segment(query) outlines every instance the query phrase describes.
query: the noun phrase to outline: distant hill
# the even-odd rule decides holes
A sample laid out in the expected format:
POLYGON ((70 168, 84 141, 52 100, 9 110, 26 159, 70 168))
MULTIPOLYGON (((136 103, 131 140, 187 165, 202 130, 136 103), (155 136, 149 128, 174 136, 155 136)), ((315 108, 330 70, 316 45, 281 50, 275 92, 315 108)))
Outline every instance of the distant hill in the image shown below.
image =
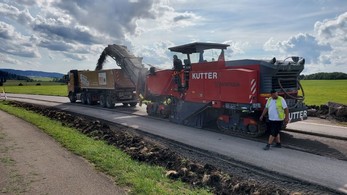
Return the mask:
POLYGON ((0 86, 4 86, 2 85, 8 80, 20 80, 31 81, 31 79, 29 77, 23 76, 18 75, 4 71, 1 71, 0 69, 0 86))
POLYGON ((64 74, 51 72, 35 71, 29 70, 24 70, 6 69, 0 69, 0 71, 2 71, 17 75, 28 77, 40 77, 57 78, 61 78, 65 75, 64 74))

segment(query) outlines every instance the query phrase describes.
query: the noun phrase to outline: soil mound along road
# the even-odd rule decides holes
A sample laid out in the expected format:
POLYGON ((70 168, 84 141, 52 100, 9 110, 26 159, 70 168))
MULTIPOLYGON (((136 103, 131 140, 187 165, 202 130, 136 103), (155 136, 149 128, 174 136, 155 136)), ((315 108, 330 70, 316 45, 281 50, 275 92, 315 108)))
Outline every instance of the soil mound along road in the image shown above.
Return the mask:
POLYGON ((333 102, 329 102, 325 105, 321 105, 319 106, 315 105, 311 105, 307 106, 308 108, 308 116, 315 117, 317 117, 325 119, 333 119, 342 122, 347 122, 347 105, 345 105, 333 102))
POLYGON ((215 166, 208 164, 204 165, 184 158, 169 149, 147 140, 143 136, 139 136, 127 131, 128 127, 117 125, 117 130, 111 129, 109 125, 101 121, 81 116, 77 116, 54 108, 18 102, 10 102, 11 105, 21 107, 59 121, 64 125, 76 128, 81 132, 97 140, 104 140, 109 144, 114 146, 122 150, 136 160, 141 162, 145 162, 149 164, 165 167, 167 171, 166 176, 175 180, 180 180, 189 184, 194 187, 203 187, 207 186, 211 188, 213 193, 218 194, 302 194, 295 192, 291 192, 286 189, 269 184, 263 185, 261 181, 257 181, 250 179, 244 179, 238 176, 224 173, 215 166))

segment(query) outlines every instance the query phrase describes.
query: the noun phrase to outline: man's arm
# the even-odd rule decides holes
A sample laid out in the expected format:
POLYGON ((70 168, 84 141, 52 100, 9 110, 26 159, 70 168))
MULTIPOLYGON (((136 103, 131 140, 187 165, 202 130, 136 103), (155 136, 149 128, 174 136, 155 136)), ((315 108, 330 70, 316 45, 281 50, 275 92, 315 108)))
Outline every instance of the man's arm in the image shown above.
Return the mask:
POLYGON ((283 108, 285 112, 285 117, 284 121, 287 125, 289 121, 289 110, 286 102, 284 98, 283 97, 282 102, 283 108))
POLYGON ((264 108, 264 109, 260 117, 260 121, 264 120, 263 119, 263 118, 268 111, 268 108, 264 108))
POLYGON ((289 111, 288 107, 286 108, 285 109, 285 117, 284 122, 287 124, 289 121, 289 111))

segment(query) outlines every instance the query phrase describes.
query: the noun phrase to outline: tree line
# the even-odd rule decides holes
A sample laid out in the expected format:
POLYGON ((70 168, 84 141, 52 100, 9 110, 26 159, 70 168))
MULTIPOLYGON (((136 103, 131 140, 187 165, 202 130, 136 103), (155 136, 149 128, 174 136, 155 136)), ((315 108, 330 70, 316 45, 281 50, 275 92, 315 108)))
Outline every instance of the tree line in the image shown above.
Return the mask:
MULTIPOLYGON (((32 79, 29 77, 19 75, 10 73, 9 72, 1 71, 0 69, 0 86, 4 86, 2 85, 8 80, 20 80, 28 82, 33 82, 37 80, 32 79)), ((53 78, 52 82, 59 82, 64 83, 66 82, 63 77, 61 78, 53 78)))
POLYGON ((2 85, 8 80, 21 80, 29 82, 31 82, 34 80, 30 78, 25 76, 22 76, 10 73, 4 71, 0 71, 0 86, 4 86, 2 85))
POLYGON ((299 78, 301 80, 340 80, 347 79, 347 75, 346 73, 338 72, 333 72, 329 73, 325 72, 319 72, 321 73, 317 73, 306 75, 300 75, 299 78))

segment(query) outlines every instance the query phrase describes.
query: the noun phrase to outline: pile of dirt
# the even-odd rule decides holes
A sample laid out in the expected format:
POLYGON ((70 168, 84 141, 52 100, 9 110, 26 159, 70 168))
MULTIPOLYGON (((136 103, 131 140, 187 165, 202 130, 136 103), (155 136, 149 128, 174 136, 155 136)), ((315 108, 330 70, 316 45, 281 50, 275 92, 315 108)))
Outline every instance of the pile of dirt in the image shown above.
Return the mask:
POLYGON ((336 120, 342 122, 347 122, 347 105, 345 105, 333 102, 329 102, 325 105, 319 105, 321 106, 313 105, 307 106, 308 108, 308 116, 314 117, 318 117, 324 119, 331 119, 336 120))
POLYGON ((204 187, 209 186, 215 194, 301 194, 291 192, 286 189, 269 184, 263 184, 262 181, 257 181, 249 179, 244 179, 236 175, 228 174, 224 173, 216 167, 209 164, 204 165, 184 158, 169 149, 147 139, 134 133, 127 127, 119 125, 111 125, 118 128, 111 128, 107 123, 97 120, 65 112, 57 109, 25 103, 15 102, 11 102, 12 105, 30 110, 48 117, 52 119, 61 121, 63 125, 73 127, 85 134, 98 140, 105 140, 109 144, 121 149, 126 153, 130 155, 133 159, 153 165, 163 166, 167 169, 166 176, 172 179, 181 180, 195 187, 204 187))

